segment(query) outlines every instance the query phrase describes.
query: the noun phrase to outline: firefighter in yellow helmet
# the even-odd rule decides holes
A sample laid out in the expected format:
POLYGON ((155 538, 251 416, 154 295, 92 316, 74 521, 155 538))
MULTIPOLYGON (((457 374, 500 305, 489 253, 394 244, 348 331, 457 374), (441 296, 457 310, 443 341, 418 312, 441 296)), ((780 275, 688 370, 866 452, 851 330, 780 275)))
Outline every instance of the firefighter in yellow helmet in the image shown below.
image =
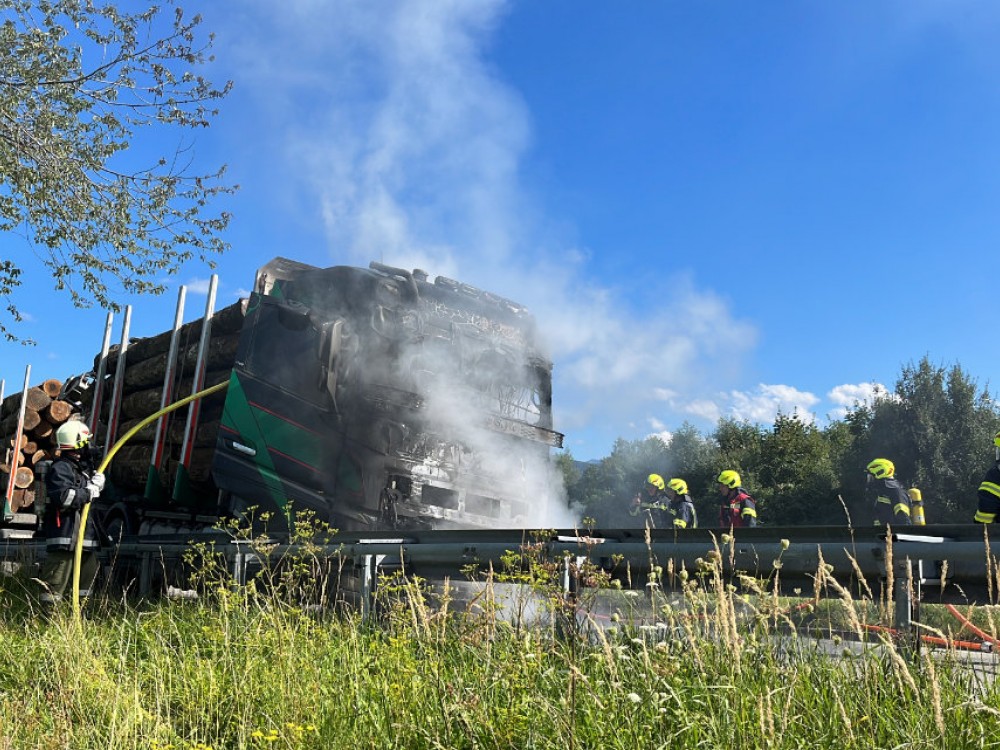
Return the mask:
POLYGON ((874 525, 911 525, 910 497, 901 482, 895 478, 895 468, 893 462, 884 458, 876 458, 869 463, 866 468, 867 483, 866 488, 866 497, 872 504, 874 525))
POLYGON ((973 521, 980 523, 992 523, 1000 510, 1000 430, 995 435, 993 440, 995 448, 995 463, 986 473, 978 489, 978 507, 973 521))
POLYGON ((757 526, 757 503, 747 490, 741 486, 741 478, 737 471, 731 470, 723 470, 717 478, 718 487, 722 500, 720 507, 720 526, 725 529, 731 528, 752 527, 757 526))
POLYGON ((697 528, 697 515, 695 507, 689 494, 687 483, 683 479, 673 478, 667 483, 666 494, 669 500, 667 511, 668 521, 672 521, 673 529, 692 529, 697 528))
MULTIPOLYGON (((104 487, 105 479, 103 475, 94 471, 90 458, 89 446, 91 434, 87 426, 80 421, 69 421, 60 426, 56 433, 56 443, 61 455, 52 464, 45 476, 46 500, 43 523, 47 554, 40 573, 43 589, 40 599, 43 606, 54 606, 64 599, 70 583, 83 508, 99 496, 104 487)), ((90 511, 83 539, 83 549, 81 555, 80 596, 87 597, 98 571, 98 552, 101 536, 96 514, 90 511)))
POLYGON ((661 475, 653 473, 647 476, 642 490, 633 498, 630 510, 630 516, 645 516, 645 518, 653 528, 668 528, 667 511, 669 507, 669 500, 665 492, 666 484, 661 475))

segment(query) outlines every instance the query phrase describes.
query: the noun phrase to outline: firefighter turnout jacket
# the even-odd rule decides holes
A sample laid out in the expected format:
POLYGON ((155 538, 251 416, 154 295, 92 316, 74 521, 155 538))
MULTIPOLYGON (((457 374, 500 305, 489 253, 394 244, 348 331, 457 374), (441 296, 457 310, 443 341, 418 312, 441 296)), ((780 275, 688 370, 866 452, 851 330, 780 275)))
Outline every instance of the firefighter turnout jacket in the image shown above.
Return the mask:
POLYGON ((667 514, 667 520, 672 522, 673 529, 693 529, 698 527, 696 510, 690 495, 684 495, 678 495, 670 502, 666 512, 667 514))
MULTIPOLYGON (((93 500, 92 492, 88 487, 93 472, 84 469, 77 456, 62 456, 55 460, 45 476, 47 499, 43 520, 43 529, 48 550, 75 551, 83 506, 93 500)), ((88 518, 83 544, 83 550, 95 550, 101 545, 95 513, 90 512, 88 518)))
POLYGON ((757 523, 756 501, 742 486, 729 490, 720 507, 720 525, 724 528, 756 527, 757 523))
POLYGON ((910 498, 902 483, 894 477, 886 477, 881 479, 872 478, 867 488, 867 493, 872 505, 874 525, 911 525, 910 498))
POLYGON ((975 523, 991 523, 995 521, 997 515, 1000 511, 1000 463, 997 463, 987 471, 978 489, 978 508, 974 518, 975 523))

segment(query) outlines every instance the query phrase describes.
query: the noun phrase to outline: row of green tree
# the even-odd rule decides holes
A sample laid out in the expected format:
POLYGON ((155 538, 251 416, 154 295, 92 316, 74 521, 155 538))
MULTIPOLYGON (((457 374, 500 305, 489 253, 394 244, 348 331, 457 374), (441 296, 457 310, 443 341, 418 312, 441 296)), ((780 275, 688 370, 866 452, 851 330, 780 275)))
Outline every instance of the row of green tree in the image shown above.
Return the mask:
POLYGON ((979 481, 994 459, 993 435, 1000 429, 998 402, 957 364, 949 368, 932 364, 926 356, 917 364, 904 366, 892 392, 876 398, 872 403, 857 403, 843 418, 820 427, 795 415, 778 414, 772 427, 722 418, 713 433, 707 435, 685 422, 667 442, 655 436, 636 441, 617 440, 610 455, 596 463, 579 464, 568 451, 558 456, 571 504, 602 526, 634 526, 637 520, 629 515, 629 504, 650 472, 687 480, 702 526, 717 526, 719 498, 716 479, 722 469, 738 470, 744 485, 760 503, 759 518, 763 525, 869 525, 872 521, 870 504, 865 501, 866 465, 875 457, 889 458, 896 465, 896 476, 907 486, 922 490, 928 523, 969 523, 975 513, 979 481))

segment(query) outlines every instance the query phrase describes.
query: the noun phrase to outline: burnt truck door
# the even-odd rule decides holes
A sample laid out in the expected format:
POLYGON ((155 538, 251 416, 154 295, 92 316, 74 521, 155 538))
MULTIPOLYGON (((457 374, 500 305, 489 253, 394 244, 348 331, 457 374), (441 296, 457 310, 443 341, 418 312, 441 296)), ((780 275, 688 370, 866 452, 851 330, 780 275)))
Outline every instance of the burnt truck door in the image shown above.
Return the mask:
POLYGON ((332 510, 329 501, 336 459, 340 453, 342 439, 335 407, 329 365, 333 355, 330 344, 337 335, 330 325, 318 323, 307 306, 254 292, 250 299, 226 399, 213 462, 213 475, 218 488, 240 499, 245 506, 278 511, 313 509, 326 521, 332 510))

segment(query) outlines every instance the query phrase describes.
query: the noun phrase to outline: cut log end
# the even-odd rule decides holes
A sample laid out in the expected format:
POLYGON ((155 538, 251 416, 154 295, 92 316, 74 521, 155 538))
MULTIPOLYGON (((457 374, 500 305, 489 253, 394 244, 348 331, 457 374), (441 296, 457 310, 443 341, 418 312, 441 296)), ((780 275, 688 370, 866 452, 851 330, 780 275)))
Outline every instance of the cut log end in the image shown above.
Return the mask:
POLYGON ((55 379, 48 379, 43 382, 40 387, 51 399, 55 399, 60 393, 62 389, 63 383, 61 380, 55 379))
POLYGON ((68 403, 64 401, 52 401, 43 413, 44 418, 53 425, 60 425, 68 420, 72 413, 72 406, 68 403))
POLYGON ((14 487, 18 489, 25 489, 31 485, 34 480, 34 473, 32 469, 28 467, 19 467, 13 475, 14 487))

